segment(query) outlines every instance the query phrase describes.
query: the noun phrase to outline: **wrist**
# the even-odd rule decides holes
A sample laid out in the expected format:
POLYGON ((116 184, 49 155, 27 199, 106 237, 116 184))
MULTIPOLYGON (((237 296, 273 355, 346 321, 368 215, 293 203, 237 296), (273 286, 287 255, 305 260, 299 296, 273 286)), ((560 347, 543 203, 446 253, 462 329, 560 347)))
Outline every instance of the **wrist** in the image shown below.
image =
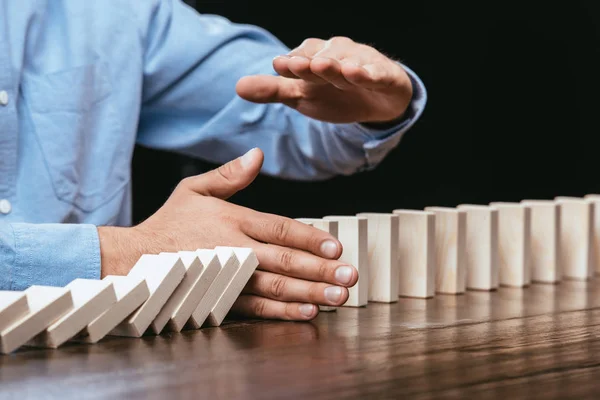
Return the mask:
POLYGON ((100 245, 101 267, 101 278, 110 275, 126 275, 141 256, 146 252, 142 245, 145 242, 140 238, 138 233, 135 228, 116 227, 108 226, 97 227, 100 245))

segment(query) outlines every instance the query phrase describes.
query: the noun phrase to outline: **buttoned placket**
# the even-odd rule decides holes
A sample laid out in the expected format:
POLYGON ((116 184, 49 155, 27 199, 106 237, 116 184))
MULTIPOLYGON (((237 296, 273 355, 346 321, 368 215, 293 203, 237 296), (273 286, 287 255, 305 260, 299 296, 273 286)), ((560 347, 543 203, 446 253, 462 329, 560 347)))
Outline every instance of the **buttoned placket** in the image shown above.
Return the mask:
MULTIPOLYGON (((12 79, 11 60, 10 47, 8 41, 9 36, 8 33, 7 21, 1 21, 0 26, 0 218, 4 215, 9 214, 15 204, 11 204, 15 194, 15 185, 17 169, 17 158, 18 142, 17 129, 18 125, 16 103, 15 85, 12 79)), ((5 19, 5 16, 0 16, 0 20, 5 19)))

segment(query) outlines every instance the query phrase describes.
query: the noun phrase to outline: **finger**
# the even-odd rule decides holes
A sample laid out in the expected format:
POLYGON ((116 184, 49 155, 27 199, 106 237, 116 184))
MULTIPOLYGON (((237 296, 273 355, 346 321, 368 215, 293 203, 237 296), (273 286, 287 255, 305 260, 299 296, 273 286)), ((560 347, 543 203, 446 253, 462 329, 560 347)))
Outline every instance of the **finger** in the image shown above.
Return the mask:
POLYGON ((260 171, 264 159, 264 155, 260 149, 254 148, 242 156, 215 169, 203 174, 186 178, 182 180, 181 185, 190 189, 199 194, 226 199, 249 185, 256 177, 260 171))
POLYGON ((342 64, 337 60, 333 58, 323 57, 319 56, 312 59, 310 65, 311 71, 317 76, 330 83, 339 89, 346 90, 354 87, 354 84, 348 81, 342 73, 342 64))
POLYGON ((301 56, 306 58, 310 58, 314 55, 320 51, 327 45, 327 41, 321 39, 315 38, 308 38, 303 41, 299 46, 289 52, 287 56, 301 56))
POLYGON ((261 242, 304 250, 319 256, 330 259, 336 259, 340 257, 342 252, 342 245, 340 241, 328 232, 311 226, 293 219, 272 214, 257 212, 253 212, 248 215, 241 225, 241 231, 256 240, 261 242))
POLYGON ((367 89, 393 89, 401 87, 405 87, 409 80, 408 76, 402 68, 391 63, 381 62, 369 64, 361 65, 357 62, 356 63, 348 61, 343 63, 341 71, 345 79, 355 85, 367 89))
POLYGON ((296 77, 310 82, 320 84, 324 84, 328 82, 315 74, 311 70, 311 60, 308 58, 300 56, 293 56, 287 60, 286 65, 287 69, 296 77))
POLYGON ((302 303, 282 302, 253 295, 240 295, 237 299, 232 307, 231 311, 238 315, 251 318, 272 319, 298 321, 307 321, 315 318, 318 314, 318 307, 312 304, 302 303))
POLYGON ((334 286, 325 283, 308 281, 290 277, 265 271, 257 270, 251 277, 243 291, 243 293, 256 295, 276 300, 288 302, 298 302, 334 306, 340 306, 346 302, 349 294, 347 288, 339 286, 334 286))
MULTIPOLYGON (((307 60, 324 47, 325 41, 321 39, 310 38, 303 41, 301 45, 291 50, 288 54, 275 57, 273 61, 273 67, 279 75, 290 78, 298 79, 301 76, 291 71, 289 67, 291 59, 296 57, 307 60)), ((291 64, 300 63, 301 62, 297 60, 291 64)), ((307 71, 302 70, 298 72, 302 74, 307 71)), ((315 76, 313 79, 318 80, 319 78, 315 76)), ((294 65, 294 69, 298 67, 298 65, 294 65)))
POLYGON ((241 78, 236 85, 236 92, 243 99, 257 103, 283 103, 291 107, 295 108, 298 100, 303 96, 298 84, 302 82, 297 79, 291 79, 269 75, 255 75, 241 78))
POLYGON ((316 256, 307 252, 280 246, 267 244, 260 244, 254 247, 259 263, 259 269, 288 276, 311 281, 329 283, 340 286, 349 287, 355 285, 359 278, 358 273, 355 267, 343 262, 336 260, 330 260, 316 256))

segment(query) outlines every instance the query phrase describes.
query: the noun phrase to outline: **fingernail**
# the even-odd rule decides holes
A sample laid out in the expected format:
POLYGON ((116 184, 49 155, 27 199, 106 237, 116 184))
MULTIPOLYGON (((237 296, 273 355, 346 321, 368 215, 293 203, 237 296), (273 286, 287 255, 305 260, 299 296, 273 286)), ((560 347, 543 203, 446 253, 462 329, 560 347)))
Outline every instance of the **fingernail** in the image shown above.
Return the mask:
POLYGON ((301 314, 305 316, 306 317, 312 317, 314 314, 316 310, 316 307, 312 304, 303 304, 298 307, 298 308, 301 314))
POLYGON ((341 287, 332 286, 331 287, 327 287, 324 291, 325 298, 331 303, 337 304, 341 297, 343 292, 341 287))
POLYGON ((330 240, 325 240, 321 245, 321 252, 324 256, 328 258, 332 258, 336 257, 338 251, 338 247, 336 243, 334 241, 330 240))
POLYGON ((346 285, 350 283, 352 279, 353 273, 353 268, 349 266, 341 266, 336 269, 335 274, 335 279, 340 283, 346 285))
POLYGON ((241 164, 243 168, 246 168, 251 165, 253 160, 254 160, 254 156, 256 148, 254 148, 250 150, 241 157, 241 164))

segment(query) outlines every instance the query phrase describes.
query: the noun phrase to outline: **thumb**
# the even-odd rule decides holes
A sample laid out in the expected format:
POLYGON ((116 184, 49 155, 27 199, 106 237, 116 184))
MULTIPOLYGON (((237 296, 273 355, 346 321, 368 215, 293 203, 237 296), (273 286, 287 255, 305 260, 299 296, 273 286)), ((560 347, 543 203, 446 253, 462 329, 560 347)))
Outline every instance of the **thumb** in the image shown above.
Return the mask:
POLYGON ((226 199, 248 186, 256 177, 259 173, 264 159, 264 154, 259 148, 253 148, 244 155, 229 162, 215 169, 203 174, 191 177, 185 179, 187 187, 193 191, 202 195, 226 199))
POLYGON ((269 103, 280 102, 288 105, 298 100, 301 96, 300 86, 301 80, 287 78, 279 76, 267 75, 254 75, 244 77, 239 80, 236 85, 236 92, 242 98, 249 101, 257 103, 269 103))

